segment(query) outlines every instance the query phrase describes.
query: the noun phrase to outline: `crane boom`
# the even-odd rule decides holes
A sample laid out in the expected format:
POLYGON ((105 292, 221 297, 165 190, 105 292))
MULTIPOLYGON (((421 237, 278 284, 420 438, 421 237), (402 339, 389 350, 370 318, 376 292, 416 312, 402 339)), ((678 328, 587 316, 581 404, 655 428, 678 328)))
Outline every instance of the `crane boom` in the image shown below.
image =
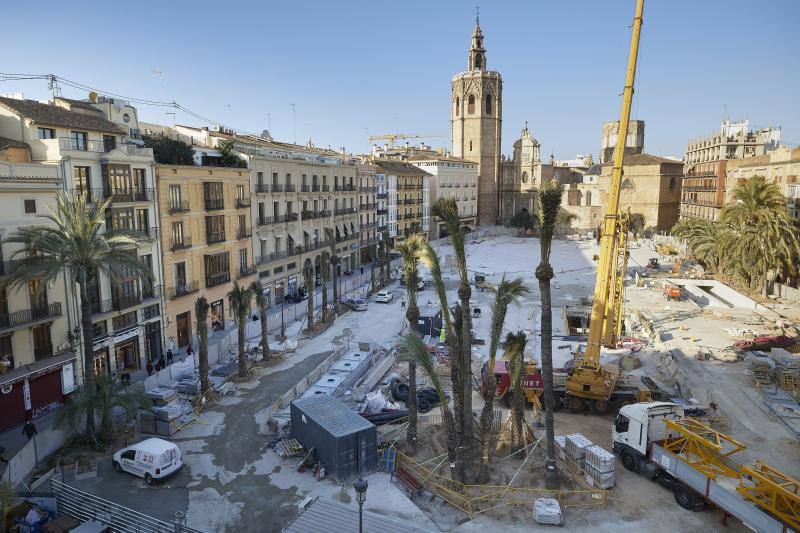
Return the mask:
MULTIPOLYGON (((600 367, 600 353, 604 335, 605 323, 614 278, 613 274, 617 267, 617 242, 620 219, 620 212, 619 208, 624 152, 629 123, 638 54, 638 49, 643 19, 643 8, 644 0, 637 0, 636 9, 634 16, 626 76, 619 121, 619 129, 614 154, 607 208, 603 222, 600 250, 587 347, 582 357, 576 360, 576 366, 567 380, 566 386, 569 393, 580 398, 603 402, 607 402, 614 389, 619 373, 618 369, 600 367)), ((615 326, 609 324, 609 329, 615 326)))
POLYGON ((369 142, 384 140, 388 141, 388 145, 391 149, 395 148, 395 141, 399 139, 418 138, 425 138, 442 137, 439 135, 411 134, 399 133, 394 134, 388 134, 369 136, 368 138, 369 142))

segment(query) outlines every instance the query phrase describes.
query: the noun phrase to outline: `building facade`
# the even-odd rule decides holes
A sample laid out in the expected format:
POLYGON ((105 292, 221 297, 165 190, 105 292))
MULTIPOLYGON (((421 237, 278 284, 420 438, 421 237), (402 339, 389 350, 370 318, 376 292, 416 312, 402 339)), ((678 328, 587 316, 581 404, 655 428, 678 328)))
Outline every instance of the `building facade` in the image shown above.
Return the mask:
POLYGON ((764 155, 728 161, 726 167, 726 186, 723 205, 727 205, 734 202, 733 194, 736 187, 747 180, 757 176, 763 177, 767 182, 776 184, 781 190, 787 201, 787 206, 795 219, 800 218, 800 182, 798 178, 800 174, 800 148, 780 147, 764 155))
POLYGON ((479 23, 476 21, 468 54, 467 70, 454 76, 451 83, 451 126, 452 156, 473 161, 479 165, 480 174, 477 193, 478 198, 477 215, 479 224, 494 224, 498 223, 499 193, 501 173, 502 87, 502 79, 499 72, 487 70, 486 52, 483 35, 479 23))
POLYGON ((164 283, 166 288, 167 344, 172 350, 185 348, 193 342, 197 318, 194 314, 194 304, 197 297, 204 296, 209 304, 209 331, 221 329, 233 319, 226 298, 234 280, 247 287, 257 276, 252 249, 252 238, 250 173, 248 169, 190 166, 156 165, 162 234, 161 238, 164 254, 164 283))
POLYGON ((377 173, 387 185, 387 220, 390 242, 392 246, 402 241, 409 236, 416 233, 425 234, 423 222, 423 215, 430 206, 424 204, 426 196, 424 192, 427 181, 431 174, 409 163, 395 160, 381 159, 376 159, 372 162, 379 169, 377 173))
POLYGON ((359 239, 359 245, 358 266, 369 265, 377 257, 375 247, 378 241, 378 191, 376 178, 377 168, 369 163, 360 162, 356 165, 359 184, 359 208, 358 213, 360 226, 359 239))
MULTIPOLYGON (((629 120, 628 129, 624 151, 624 157, 644 153, 645 123, 643 120, 629 120)), ((600 157, 600 164, 612 162, 613 158, 613 153, 616 146, 619 134, 619 121, 605 122, 602 126, 600 157)))
POLYGON ((684 161, 685 165, 680 212, 680 218, 699 218, 709 220, 718 220, 725 203, 727 185, 726 181, 728 164, 736 160, 762 156, 780 145, 780 129, 771 127, 755 130, 750 128, 747 120, 735 123, 727 120, 721 123, 719 131, 709 136, 690 141, 687 145, 684 161))
MULTIPOLYGON (((130 250, 152 273, 150 280, 126 273, 115 283, 102 271, 92 281, 89 290, 95 339, 93 348, 95 372, 109 372, 115 375, 144 370, 148 359, 157 359, 163 353, 163 291, 158 211, 155 190, 154 162, 152 150, 143 146, 140 140, 136 110, 126 102, 106 99, 83 101, 58 98, 48 103, 0 97, 0 135, 30 145, 31 161, 59 165, 64 191, 69 194, 85 194, 90 202, 111 201, 106 214, 106 228, 139 232, 143 240, 130 250)), ((78 313, 80 302, 78 298, 73 309, 69 309, 74 324, 79 324, 78 313)), ((79 358, 78 379, 82 379, 84 369, 79 358)), ((76 350, 80 350, 82 335, 77 335, 76 350)))
POLYGON ((437 239, 446 235, 440 220, 429 216, 429 206, 441 198, 455 198, 462 225, 474 229, 477 224, 477 193, 479 177, 479 169, 477 163, 461 158, 438 154, 436 155, 413 155, 407 160, 429 174, 423 179, 429 184, 427 188, 423 185, 423 230, 430 238, 437 239))

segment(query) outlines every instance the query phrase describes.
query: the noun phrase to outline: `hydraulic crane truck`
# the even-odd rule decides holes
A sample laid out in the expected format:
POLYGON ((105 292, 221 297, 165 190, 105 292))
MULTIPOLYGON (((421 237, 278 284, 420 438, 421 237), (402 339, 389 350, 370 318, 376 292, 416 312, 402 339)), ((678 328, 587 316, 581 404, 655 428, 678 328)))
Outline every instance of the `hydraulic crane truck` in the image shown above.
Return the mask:
POLYGON ((668 402, 649 402, 623 406, 617 415, 612 430, 613 449, 626 469, 646 475, 672 491, 677 504, 687 510, 698 511, 712 506, 721 509, 724 523, 731 516, 737 518, 746 526, 760 533, 800 531, 800 482, 760 461, 752 465, 739 465, 732 457, 746 446, 695 419, 684 417, 683 409, 676 404, 668 402))

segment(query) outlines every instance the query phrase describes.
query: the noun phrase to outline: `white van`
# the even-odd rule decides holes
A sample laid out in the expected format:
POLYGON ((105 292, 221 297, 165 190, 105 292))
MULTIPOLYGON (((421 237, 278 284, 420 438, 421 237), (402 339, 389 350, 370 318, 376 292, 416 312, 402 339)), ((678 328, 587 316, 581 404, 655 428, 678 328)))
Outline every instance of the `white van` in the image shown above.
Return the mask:
POLYGON ((118 472, 127 472, 144 478, 148 484, 152 484, 154 480, 166 478, 178 471, 182 466, 182 459, 180 451, 176 444, 159 438, 150 438, 117 451, 113 456, 113 467, 118 472))

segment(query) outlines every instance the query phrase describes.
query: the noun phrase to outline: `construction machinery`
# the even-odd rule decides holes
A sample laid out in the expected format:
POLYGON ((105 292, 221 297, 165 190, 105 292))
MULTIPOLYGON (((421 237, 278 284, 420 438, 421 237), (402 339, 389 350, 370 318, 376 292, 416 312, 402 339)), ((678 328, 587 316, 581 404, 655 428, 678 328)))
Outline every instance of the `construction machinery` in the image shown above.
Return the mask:
POLYGON ((729 517, 736 517, 747 527, 760 533, 775 533, 800 530, 800 482, 759 460, 751 465, 741 465, 733 457, 747 446, 693 418, 684 417, 683 409, 676 404, 668 402, 650 402, 623 406, 617 415, 612 431, 613 451, 618 454, 624 467, 629 470, 646 475, 672 491, 677 504, 687 510, 698 511, 713 506, 723 511, 723 523, 729 517))
POLYGON ((625 217, 620 214, 620 198, 625 142, 627 138, 642 22, 644 0, 637 0, 636 11, 634 16, 626 77, 619 122, 619 132, 614 153, 607 207, 602 224, 600 252, 586 350, 576 354, 572 370, 566 381, 566 389, 571 398, 570 406, 588 403, 592 410, 599 413, 608 412, 620 373, 618 365, 601 364, 601 347, 611 342, 621 323, 621 290, 625 272, 619 272, 620 252, 627 258, 625 217))
POLYGON ((396 148, 395 141, 400 139, 421 138, 431 138, 442 137, 439 135, 428 135, 397 133, 388 134, 369 136, 368 139, 370 143, 377 141, 387 141, 387 148, 392 149, 396 148))
MULTIPOLYGON (((522 386, 527 402, 541 408, 541 404, 539 399, 543 390, 543 378, 537 367, 535 362, 526 362, 526 367, 522 379, 522 386)), ((496 394, 496 398, 503 401, 510 408, 513 395, 511 390, 512 384, 507 361, 499 360, 495 362, 493 369, 497 385, 496 394)), ((483 367, 483 372, 487 372, 488 363, 483 367)))

